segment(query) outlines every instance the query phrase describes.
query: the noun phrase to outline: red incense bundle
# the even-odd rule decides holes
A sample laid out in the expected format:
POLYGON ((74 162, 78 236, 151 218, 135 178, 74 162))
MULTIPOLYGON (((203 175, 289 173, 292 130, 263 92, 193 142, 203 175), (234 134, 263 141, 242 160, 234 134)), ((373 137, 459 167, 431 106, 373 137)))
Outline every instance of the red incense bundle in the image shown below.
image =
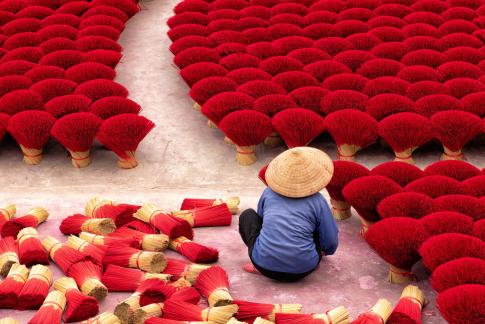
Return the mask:
POLYGON ((459 195, 455 194, 453 195, 445 195, 434 199, 434 209, 437 211, 453 211, 461 213, 466 215, 472 218, 476 221, 485 218, 485 205, 481 201, 481 200, 475 197, 466 195, 459 195))
POLYGON ((462 111, 451 110, 435 113, 430 119, 434 135, 442 144, 444 149, 444 152, 441 157, 442 160, 463 160, 464 156, 461 149, 471 140, 477 136, 481 132, 482 122, 480 118, 470 113, 462 111))
POLYGON ((42 241, 42 245, 47 252, 48 252, 50 257, 62 271, 64 274, 68 274, 71 267, 74 264, 81 261, 85 261, 89 259, 84 255, 76 250, 64 245, 52 236, 48 236, 42 241))
POLYGON ((273 131, 273 127, 271 123, 271 119, 267 116, 256 111, 248 110, 243 110, 230 113, 222 119, 218 126, 225 134, 229 138, 236 144, 237 153, 236 158, 237 162, 241 165, 248 165, 252 164, 256 161, 256 157, 254 149, 255 146, 263 142, 273 131))
POLYGON ((387 197, 380 201, 377 206, 377 210, 381 218, 400 217, 409 217, 419 219, 433 212, 434 210, 434 204, 433 199, 426 195, 421 193, 409 192, 400 192, 387 197))
POLYGON ((485 196, 485 174, 479 176, 473 177, 469 179, 462 181, 462 186, 464 191, 468 194, 472 196, 480 198, 485 196))
POLYGON ((116 228, 114 221, 110 218, 102 218, 96 219, 92 218, 79 214, 75 214, 64 219, 63 219, 59 227, 60 230, 63 234, 68 235, 70 234, 77 235, 82 232, 86 232, 101 235, 112 233, 116 228))
POLYGON ((416 149, 428 142, 433 138, 433 134, 430 123, 427 118, 415 113, 407 112, 403 112, 401 113, 393 114, 385 118, 379 122, 379 134, 393 150, 395 155, 395 161, 399 161, 414 164, 414 160, 412 154, 416 149))
POLYGON ((249 321, 257 317, 263 317, 273 321, 275 320, 275 314, 299 314, 302 308, 302 304, 272 304, 258 303, 239 300, 236 300, 232 302, 238 306, 238 310, 234 317, 242 321, 249 321))
POLYGON ((116 324, 120 323, 118 318, 117 316, 113 314, 108 312, 104 312, 97 316, 93 317, 81 322, 81 324, 116 324))
POLYGON ((348 109, 343 109, 329 114, 325 119, 326 128, 338 146, 338 154, 339 160, 353 161, 356 153, 360 150, 372 144, 377 140, 378 134, 378 125, 377 121, 365 113, 358 110, 348 109))
POLYGON ((86 241, 78 237, 71 235, 66 242, 66 246, 74 249, 80 252, 87 257, 88 257, 94 262, 99 265, 103 265, 103 259, 105 252, 104 248, 97 246, 86 241))
POLYGON ((200 293, 208 299, 209 306, 214 307, 228 305, 233 303, 233 299, 229 292, 229 281, 228 276, 225 270, 218 266, 213 266, 205 270, 200 273, 195 283, 195 286, 200 293))
POLYGON ((123 226, 138 231, 149 234, 156 234, 160 232, 153 226, 137 219, 135 219, 135 220, 128 223, 123 226))
MULTIPOLYGON (((182 287, 177 290, 170 298, 172 300, 176 300, 185 302, 196 305, 199 304, 201 297, 197 290, 193 287, 187 286, 186 287, 182 287)), ((188 285, 192 285, 187 281, 186 280, 182 278, 178 280, 182 280, 188 283, 188 285)))
POLYGON ((143 281, 150 279, 157 279, 161 281, 169 281, 172 275, 168 274, 161 274, 149 273, 136 269, 127 268, 121 267, 114 265, 108 265, 103 275, 101 280, 111 293, 117 291, 126 292, 134 292, 139 286, 143 281))
POLYGON ((426 176, 411 182, 405 186, 405 191, 417 192, 425 194, 432 198, 436 198, 441 196, 453 194, 462 194, 464 190, 460 182, 454 179, 444 176, 437 175, 433 176, 426 176))
POLYGON ((4 224, 1 231, 2 237, 17 237, 19 231, 26 227, 30 227, 35 228, 39 225, 47 220, 49 213, 43 208, 34 208, 25 215, 21 217, 11 219, 4 224))
MULTIPOLYGON (((147 323, 147 320, 151 318, 157 318, 162 316, 163 314, 164 303, 153 303, 148 305, 138 308, 140 309, 135 310, 133 314, 133 323, 136 324, 142 324, 147 323)), ((158 319, 162 320, 161 318, 158 319)))
POLYGON ((205 207, 198 208, 190 210, 173 211, 171 214, 176 217, 187 221, 191 226, 196 227, 226 226, 230 226, 232 219, 232 215, 226 203, 222 203, 217 205, 205 207))
POLYGON ((481 240, 485 242, 485 219, 484 219, 474 222, 473 227, 472 233, 473 235, 474 236, 481 239, 481 240))
POLYGON ((483 322, 485 315, 483 304, 483 300, 485 300, 485 285, 471 284, 466 284, 449 289, 438 295, 436 302, 438 309, 445 320, 450 323, 478 323, 483 322))
POLYGON ((455 160, 448 160, 442 161, 435 162, 427 166, 424 170, 426 175, 440 175, 449 177, 454 179, 458 181, 463 181, 481 174, 480 169, 469 163, 463 161, 455 160))
POLYGON ((91 163, 90 150, 97 132, 101 124, 102 120, 94 114, 87 112, 79 112, 77 113, 69 114, 57 120, 52 127, 51 132, 52 136, 68 150, 71 156, 72 165, 77 168, 87 167, 91 163))
POLYGON ((376 166, 370 171, 370 175, 378 175, 386 177, 396 182, 401 186, 405 186, 409 183, 417 179, 424 177, 425 175, 423 171, 414 165, 402 162, 396 161, 389 162, 385 162, 376 166))
POLYGON ((278 133, 289 148, 300 146, 306 146, 323 132, 325 128, 324 118, 311 110, 303 108, 289 108, 291 109, 286 109, 276 114, 272 119, 272 123, 277 133, 278 133))
POLYGON ((114 152, 119 158, 118 167, 127 169, 136 167, 138 163, 135 157, 136 150, 139 144, 155 125, 149 120, 142 116, 131 114, 121 114, 109 118, 103 122, 97 134, 97 139, 104 145, 114 152))
POLYGON ((23 265, 17 264, 13 264, 6 278, 0 284, 0 308, 15 308, 17 305, 18 297, 27 280, 29 272, 29 269, 23 265))
POLYGON ((125 227, 121 227, 108 236, 122 240, 122 239, 128 237, 136 239, 139 243, 137 248, 140 248, 141 250, 148 251, 160 252, 166 250, 169 244, 169 237, 164 234, 148 234, 141 232, 125 227))
POLYGON ((79 291, 78 287, 74 279, 69 277, 61 277, 54 282, 53 286, 56 290, 61 292, 65 295, 67 302, 66 311, 63 319, 67 322, 76 322, 85 320, 96 315, 99 310, 98 301, 93 297, 85 295, 79 291))
POLYGON ((15 141, 19 144, 24 156, 24 162, 31 165, 39 164, 42 158, 42 149, 49 139, 50 134, 50 130, 55 121, 55 118, 47 112, 34 110, 30 110, 15 114, 9 120, 7 128, 8 132, 14 137, 15 141))
POLYGON ((430 282, 434 290, 440 293, 448 289, 465 284, 478 284, 485 285, 485 279, 483 275, 485 268, 485 260, 471 257, 464 257, 444 263, 436 268, 433 272, 430 278, 430 282))
POLYGON ((82 261, 76 263, 71 266, 69 270, 69 274, 76 282, 81 291, 86 295, 91 296, 95 298, 99 301, 103 300, 107 296, 108 290, 101 282, 102 271, 102 267, 90 261, 82 261))
POLYGON ((178 252, 184 256, 192 262, 197 263, 210 263, 218 261, 219 254, 218 250, 214 248, 209 247, 193 242, 185 237, 181 236, 171 240, 169 246, 170 249, 178 252))
POLYGON ((19 260, 17 243, 13 237, 7 237, 0 240, 0 273, 3 277, 7 276, 8 272, 9 272, 12 265, 20 262, 19 260))
POLYGON ((176 279, 180 278, 184 278, 190 282, 191 284, 195 284, 196 279, 201 272, 211 267, 207 265, 193 264, 189 264, 183 261, 175 259, 168 259, 167 266, 163 272, 165 274, 171 275, 176 279))
POLYGON ((193 232, 192 228, 188 222, 184 220, 174 217, 165 213, 152 204, 144 204, 134 215, 134 217, 144 222, 152 225, 163 233, 167 235, 172 239, 177 237, 182 236, 192 239, 193 237, 193 232))
POLYGON ((423 263, 430 271, 434 271, 439 266, 449 261, 464 257, 473 257, 483 259, 485 259, 485 242, 475 237, 463 234, 455 233, 446 233, 444 234, 437 235, 428 239, 420 246, 419 251, 423 261, 423 263))
POLYGON ((90 233, 82 232, 79 234, 79 238, 91 244, 95 245, 104 249, 104 246, 116 244, 122 245, 126 245, 135 248, 141 248, 141 243, 139 239, 132 237, 108 236, 97 235, 90 233))
POLYGON ((351 324, 379 324, 386 323, 392 311, 392 304, 386 299, 379 299, 375 305, 366 312, 359 315, 358 318, 352 321, 351 324))
POLYGON ((324 313, 318 314, 301 314, 281 313, 277 313, 273 316, 276 322, 276 323, 287 324, 293 324, 291 323, 300 324, 342 324, 349 323, 349 319, 350 315, 346 308, 342 306, 335 308, 330 310, 324 313))
POLYGON ((36 264, 49 265, 49 257, 47 253, 43 248, 36 229, 31 227, 23 228, 17 235, 17 240, 20 263, 25 265, 29 267, 36 264))
POLYGON ((85 212, 87 216, 94 218, 110 218, 115 222, 116 227, 120 227, 134 220, 133 215, 141 206, 126 204, 115 204, 113 201, 104 199, 98 197, 94 197, 88 201, 85 207, 85 212))
POLYGON ((42 304, 48 294, 49 289, 52 283, 52 274, 51 270, 47 267, 43 265, 34 265, 31 269, 28 278, 19 295, 18 294, 17 309, 21 310, 32 309, 38 309, 42 304))
POLYGON ((332 213, 335 219, 339 220, 343 220, 351 217, 350 207, 342 193, 343 188, 352 180, 358 178, 369 175, 369 170, 359 164, 348 161, 334 161, 334 173, 330 182, 326 188, 330 196, 330 200, 332 208, 332 213))
POLYGON ((217 307, 202 308, 202 307, 178 301, 168 300, 165 304, 163 309, 165 318, 189 321, 207 321, 219 324, 224 324, 238 311, 238 305, 229 305, 217 307))
POLYGON ((163 253, 159 252, 149 252, 135 249, 128 246, 112 245, 107 246, 107 247, 103 262, 106 266, 111 264, 115 265, 143 270, 152 273, 160 273, 165 269, 167 262, 163 253))
POLYGON ((422 322, 421 317, 421 311, 424 305, 425 299, 423 292, 416 286, 409 285, 404 288, 398 303, 392 312, 387 322, 387 323, 392 324, 404 323, 415 324, 419 324, 422 322))
POLYGON ((0 231, 5 223, 14 217, 16 212, 16 206, 13 204, 7 204, 0 208, 0 231))
POLYGON ((66 303, 66 297, 62 292, 58 291, 51 291, 47 296, 45 300, 40 308, 36 313, 32 319, 27 324, 34 324, 57 323, 61 323, 62 314, 64 310, 66 303))
POLYGON ((184 199, 181 205, 180 210, 190 210, 198 208, 216 206, 225 203, 233 215, 238 213, 238 207, 240 203, 240 198, 236 196, 221 200, 223 199, 214 199, 192 198, 184 198, 184 199))
POLYGON ((367 242, 377 254, 390 264, 388 281, 394 283, 405 283, 414 280, 414 276, 411 272, 411 268, 420 258, 418 251, 419 246, 426 240, 426 233, 422 224, 417 220, 405 217, 393 217, 382 220, 376 223, 367 230, 364 237, 367 242))

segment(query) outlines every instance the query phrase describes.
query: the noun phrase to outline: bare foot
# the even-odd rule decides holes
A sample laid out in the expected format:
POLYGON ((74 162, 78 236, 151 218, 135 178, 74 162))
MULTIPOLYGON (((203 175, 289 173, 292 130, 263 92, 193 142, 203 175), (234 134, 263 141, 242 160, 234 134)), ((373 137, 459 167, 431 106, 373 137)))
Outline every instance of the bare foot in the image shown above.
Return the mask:
POLYGON ((260 274, 260 272, 256 269, 252 263, 248 263, 243 266, 243 270, 246 272, 254 274, 260 274))

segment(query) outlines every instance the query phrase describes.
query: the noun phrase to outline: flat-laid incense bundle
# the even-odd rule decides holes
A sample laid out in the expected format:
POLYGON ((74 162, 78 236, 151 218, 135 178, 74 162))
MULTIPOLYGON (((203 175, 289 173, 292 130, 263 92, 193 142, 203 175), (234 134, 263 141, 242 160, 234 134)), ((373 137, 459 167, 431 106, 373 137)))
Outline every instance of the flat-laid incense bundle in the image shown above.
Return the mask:
POLYGON ((86 232, 95 234, 100 235, 105 235, 113 232, 116 228, 114 221, 110 218, 91 218, 80 214, 76 214, 63 219, 59 228, 62 233, 66 235, 72 234, 73 235, 77 235, 82 232, 86 232))
POLYGON ((5 223, 14 217, 16 212, 16 206, 13 204, 7 204, 0 208, 0 231, 5 223))
POLYGON ((274 324, 274 322, 270 321, 260 317, 258 317, 254 320, 253 324, 274 324))
POLYGON ((105 199, 98 197, 94 197, 88 201, 85 207, 85 212, 86 216, 94 218, 110 218, 115 222, 116 227, 120 227, 134 220, 133 214, 140 208, 140 206, 127 204, 117 204, 110 200, 105 199))
POLYGON ((47 252, 48 252, 50 257, 63 272, 65 275, 69 274, 70 267, 77 262, 89 260, 89 258, 84 255, 80 252, 76 250, 64 245, 52 236, 48 236, 42 241, 42 245, 47 252))
POLYGON ((108 312, 105 312, 97 316, 90 318, 87 320, 81 322, 81 324, 121 324, 121 323, 117 316, 113 314, 108 312))
POLYGON ((299 314, 302 308, 302 304, 270 304, 250 302, 238 300, 234 300, 234 304, 238 305, 239 308, 236 317, 240 320, 250 320, 256 317, 263 317, 272 321, 275 321, 276 314, 299 314))
POLYGON ((105 253, 104 248, 97 246, 86 241, 76 236, 70 235, 66 242, 66 246, 70 247, 80 252, 87 257, 88 257, 93 261, 99 265, 102 265, 103 260, 105 253))
POLYGON ((194 238, 193 237, 193 232, 192 228, 188 222, 184 220, 177 218, 165 213, 152 204, 144 204, 134 215, 134 217, 140 220, 152 225, 163 233, 167 235, 172 239, 177 237, 184 236, 190 239, 194 238))
POLYGON ((38 233, 36 229, 31 227, 26 227, 19 232, 17 236, 17 241, 19 253, 20 262, 27 266, 31 266, 37 264, 49 265, 49 257, 47 253, 44 249, 39 238, 38 233))
POLYGON ((84 320, 96 315, 99 310, 98 302, 94 297, 88 296, 80 292, 75 280, 69 277, 62 277, 54 281, 53 288, 65 294, 67 302, 66 311, 64 317, 66 322, 76 322, 84 320))
POLYGON ((29 324, 36 324, 57 323, 61 323, 62 314, 64 310, 66 303, 66 299, 64 294, 60 291, 54 290, 49 293, 45 300, 40 308, 29 322, 29 324))
POLYGON ((7 237, 0 240, 0 273, 4 278, 8 273, 12 265, 19 262, 18 249, 17 243, 13 237, 7 237))
POLYGON ((153 273, 160 273, 165 269, 167 262, 164 254, 160 252, 156 252, 144 251, 132 248, 128 246, 110 245, 107 247, 103 262, 106 265, 112 264, 124 267, 134 268, 153 273))
POLYGON ((19 324, 17 320, 11 317, 8 317, 0 319, 0 324, 19 324))
POLYGON ((385 323, 386 323, 392 311, 392 304, 386 299, 379 299, 376 304, 367 311, 359 315, 358 318, 351 322, 353 324, 385 323))
POLYGON ((208 265, 194 264, 190 264, 180 260, 174 259, 168 259, 167 266, 164 270, 163 273, 171 275, 176 279, 180 278, 184 278, 190 282, 191 284, 195 284, 195 282, 200 273, 201 272, 211 267, 208 265))
POLYGON ((237 319, 233 317, 231 318, 227 321, 227 324, 247 324, 247 322, 242 322, 237 320, 237 319))
POLYGON ((101 301, 107 296, 108 290, 101 281, 102 271, 102 267, 90 261, 82 261, 76 263, 71 266, 69 270, 69 274, 76 282, 81 291, 86 295, 91 296, 95 298, 99 301, 101 301))
POLYGON ((134 312, 133 319, 133 323, 136 324, 141 324, 145 323, 146 320, 152 317, 161 317, 163 313, 163 311, 164 303, 154 303, 142 307, 138 309, 134 312))
POLYGON ((205 308, 187 303, 178 301, 168 300, 164 306, 164 318, 191 321, 208 321, 220 324, 225 324, 238 310, 238 305, 229 305, 217 307, 213 307, 205 308))
POLYGON ((222 203, 214 206, 202 207, 190 210, 173 211, 171 214, 176 217, 183 219, 190 223, 194 227, 200 227, 223 226, 230 226, 232 219, 232 215, 226 203, 222 203))
POLYGON ((218 261, 219 254, 218 250, 213 248, 202 245, 198 243, 193 242, 185 237, 182 236, 177 238, 170 241, 169 248, 174 251, 178 252, 184 256, 192 262, 197 263, 210 263, 218 261))
POLYGON ((277 313, 275 317, 277 323, 286 324, 300 323, 301 324, 305 323, 324 324, 346 324, 350 323, 350 315, 344 306, 340 306, 324 313, 314 314, 299 314, 277 313))
POLYGON ((19 295, 27 280, 29 272, 29 269, 23 265, 17 264, 13 264, 7 276, 0 284, 0 308, 15 308, 17 305, 19 295))
POLYGON ((233 215, 237 214, 239 210, 240 198, 236 196, 232 197, 225 199, 211 199, 189 198, 185 198, 181 205, 180 210, 190 210, 198 208, 213 206, 225 203, 233 215))
POLYGON ((169 244, 169 239, 168 235, 162 234, 148 234, 125 227, 121 227, 108 236, 112 237, 117 238, 123 239, 121 238, 129 237, 137 239, 140 243, 138 248, 145 251, 161 252, 167 249, 169 244))
POLYGON ((52 274, 51 270, 47 267, 43 265, 34 265, 31 269, 27 280, 20 293, 18 297, 17 308, 21 310, 32 309, 38 309, 42 304, 48 294, 49 289, 52 283, 52 274))
POLYGON ((112 236, 108 235, 105 236, 84 232, 79 233, 79 238, 91 244, 95 245, 99 247, 104 247, 110 245, 124 245, 139 249, 141 247, 138 239, 131 237, 112 236))
POLYGON ((49 213, 43 208, 35 208, 30 210, 27 214, 21 217, 13 218, 4 223, 3 228, 2 226, 1 233, 2 237, 6 237, 10 236, 13 237, 17 237, 19 231, 24 228, 29 227, 37 228, 40 224, 46 221, 49 215, 49 213))
POLYGON ((173 277, 169 274, 153 273, 148 273, 138 269, 127 268, 114 265, 111 264, 106 267, 101 280, 110 292, 120 291, 118 292, 134 292, 139 286, 143 281, 150 279, 156 279, 167 282, 173 277))
POLYGON ((232 296, 229 292, 229 279, 227 274, 225 270, 218 266, 213 266, 205 270, 200 273, 195 283, 195 286, 202 295, 207 298, 208 303, 210 307, 222 306, 232 304, 233 300, 232 296))
POLYGON ((417 286, 409 285, 404 288, 398 303, 392 312, 388 320, 389 323, 398 323, 402 322, 415 323, 422 323, 421 312, 424 305, 425 299, 423 292, 417 286))

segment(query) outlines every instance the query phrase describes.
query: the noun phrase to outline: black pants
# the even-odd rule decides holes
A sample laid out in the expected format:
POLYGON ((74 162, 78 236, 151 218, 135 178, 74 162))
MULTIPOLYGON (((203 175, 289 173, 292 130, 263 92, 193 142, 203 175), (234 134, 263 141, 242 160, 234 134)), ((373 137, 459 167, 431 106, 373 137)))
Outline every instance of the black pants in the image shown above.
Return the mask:
MULTIPOLYGON (((299 280, 305 277, 314 271, 316 268, 304 273, 288 273, 268 270, 261 267, 252 260, 252 251, 257 238, 259 236, 263 223, 262 218, 252 209, 248 209, 242 213, 239 219, 239 231, 242 239, 248 248, 249 256, 253 264, 258 271, 265 276, 278 281, 291 282, 299 280)), ((319 257, 320 261, 322 256, 318 232, 315 232, 314 237, 315 244, 319 257)))

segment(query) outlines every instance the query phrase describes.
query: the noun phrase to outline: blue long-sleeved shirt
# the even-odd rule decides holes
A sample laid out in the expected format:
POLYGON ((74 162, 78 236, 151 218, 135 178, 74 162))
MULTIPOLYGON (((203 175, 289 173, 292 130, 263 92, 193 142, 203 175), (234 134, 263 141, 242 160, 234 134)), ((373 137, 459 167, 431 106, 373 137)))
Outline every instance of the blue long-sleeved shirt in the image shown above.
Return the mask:
POLYGON ((319 259, 314 241, 314 232, 318 232, 322 250, 326 256, 334 253, 338 245, 338 227, 323 196, 319 193, 303 198, 295 199, 282 196, 267 188, 263 193, 258 204, 258 213, 263 220, 263 225, 252 251, 252 261, 261 267, 267 270, 290 273, 304 273, 312 270, 317 266, 319 259))

